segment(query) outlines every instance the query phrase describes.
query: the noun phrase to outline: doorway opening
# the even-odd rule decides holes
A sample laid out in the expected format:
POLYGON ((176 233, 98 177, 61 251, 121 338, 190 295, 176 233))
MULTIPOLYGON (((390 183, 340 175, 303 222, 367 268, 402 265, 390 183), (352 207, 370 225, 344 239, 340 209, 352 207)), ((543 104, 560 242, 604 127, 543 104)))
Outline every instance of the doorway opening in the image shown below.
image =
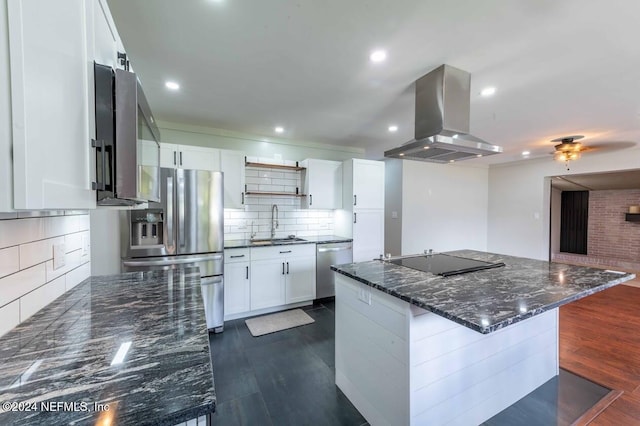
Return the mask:
POLYGON ((550 250, 550 261, 568 263, 640 273, 640 222, 634 221, 630 211, 635 211, 635 206, 640 206, 640 170, 625 171, 564 176, 556 176, 551 179, 550 250))

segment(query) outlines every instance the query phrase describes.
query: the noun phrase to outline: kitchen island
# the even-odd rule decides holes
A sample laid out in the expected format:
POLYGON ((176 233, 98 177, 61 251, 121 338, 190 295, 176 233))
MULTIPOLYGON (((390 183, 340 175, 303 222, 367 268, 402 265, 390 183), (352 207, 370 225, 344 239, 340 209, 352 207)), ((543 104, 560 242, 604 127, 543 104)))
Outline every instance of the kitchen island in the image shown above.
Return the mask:
POLYGON ((331 267, 336 273, 336 384, 372 425, 400 425, 479 424, 511 405, 558 374, 558 307, 562 305, 634 278, 633 274, 622 273, 468 250, 459 250, 445 254, 492 263, 505 263, 503 267, 445 277, 384 261, 365 262, 331 267))
POLYGON ((199 269, 187 268, 182 270, 144 272, 89 278, 60 297, 3 337, 0 346, 0 425, 106 424, 111 425, 172 425, 213 413, 216 400, 208 342, 208 335, 201 293, 199 269))

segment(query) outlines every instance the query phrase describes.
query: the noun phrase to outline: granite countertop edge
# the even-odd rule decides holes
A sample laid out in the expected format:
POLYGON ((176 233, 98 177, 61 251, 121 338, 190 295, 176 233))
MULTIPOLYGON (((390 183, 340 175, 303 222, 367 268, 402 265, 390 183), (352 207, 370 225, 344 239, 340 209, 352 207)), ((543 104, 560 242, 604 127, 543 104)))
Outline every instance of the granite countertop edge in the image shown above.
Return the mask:
POLYGON ((313 244, 342 243, 340 242, 352 242, 353 238, 334 236, 317 236, 315 237, 299 237, 303 240, 301 241, 272 242, 268 244, 252 244, 250 240, 228 240, 224 241, 224 249, 249 248, 253 248, 290 245, 313 244))
POLYGON ((499 330, 513 324, 543 313, 584 297, 594 294, 635 278, 635 274, 631 274, 631 278, 627 276, 612 280, 608 282, 595 287, 583 290, 572 295, 544 306, 492 324, 488 326, 482 326, 459 317, 451 313, 430 305, 378 284, 360 276, 350 273, 340 268, 340 265, 330 265, 331 270, 362 283, 420 308, 427 310, 473 330, 483 334, 488 334, 499 330))

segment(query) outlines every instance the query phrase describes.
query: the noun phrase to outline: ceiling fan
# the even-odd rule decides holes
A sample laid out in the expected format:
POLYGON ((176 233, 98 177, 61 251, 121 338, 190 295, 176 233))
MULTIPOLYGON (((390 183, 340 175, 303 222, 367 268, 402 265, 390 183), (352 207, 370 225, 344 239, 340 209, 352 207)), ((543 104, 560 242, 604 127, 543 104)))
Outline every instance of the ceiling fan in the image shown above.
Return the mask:
POLYGON ((554 160, 566 162, 565 163, 567 170, 570 170, 569 163, 571 161, 575 161, 581 157, 582 153, 603 150, 616 150, 630 147, 636 144, 635 143, 629 142, 610 142, 605 144, 585 146, 577 140, 583 139, 584 135, 573 135, 569 136, 565 136, 551 140, 555 144, 554 160))

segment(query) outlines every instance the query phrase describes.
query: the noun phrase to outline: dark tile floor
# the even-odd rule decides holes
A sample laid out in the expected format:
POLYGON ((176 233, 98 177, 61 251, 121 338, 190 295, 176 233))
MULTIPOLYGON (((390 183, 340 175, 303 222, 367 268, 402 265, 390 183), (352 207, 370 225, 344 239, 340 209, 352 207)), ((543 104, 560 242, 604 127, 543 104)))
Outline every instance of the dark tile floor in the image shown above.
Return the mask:
MULTIPOLYGON (((316 321, 312 324, 259 337, 252 337, 243 320, 226 322, 224 333, 209 336, 218 405, 212 421, 215 426, 234 425, 347 425, 352 426, 369 425, 334 383, 334 302, 326 301, 303 309, 316 321)), ((607 389, 562 370, 560 375, 486 422, 485 426, 546 425, 568 425, 607 393, 607 389)))

